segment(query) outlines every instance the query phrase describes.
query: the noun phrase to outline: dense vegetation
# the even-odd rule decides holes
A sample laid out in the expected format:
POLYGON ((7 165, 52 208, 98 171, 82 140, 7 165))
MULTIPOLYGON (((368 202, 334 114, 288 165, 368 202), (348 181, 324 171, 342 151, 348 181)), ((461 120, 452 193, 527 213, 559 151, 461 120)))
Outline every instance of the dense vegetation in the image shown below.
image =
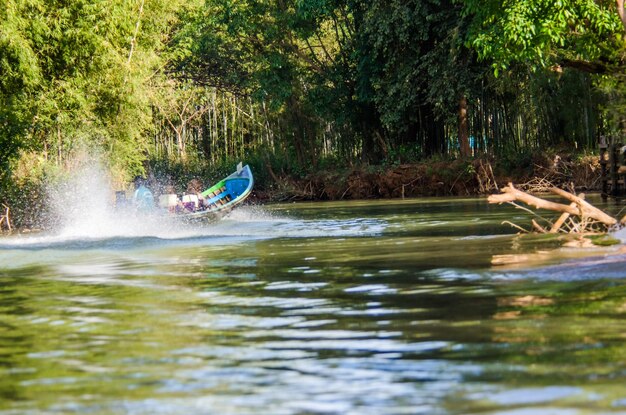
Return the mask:
POLYGON ((599 136, 620 134, 625 126, 624 44, 625 10, 621 0, 522 0, 518 1, 438 0, 189 0, 5 0, 0 12, 0 159, 3 200, 9 200, 18 183, 35 182, 69 168, 76 151, 100 151, 118 185, 149 168, 171 173, 208 171, 243 158, 256 166, 262 181, 278 172, 297 176, 341 165, 390 165, 432 158, 465 158, 486 155, 503 161, 544 148, 594 149, 599 136))

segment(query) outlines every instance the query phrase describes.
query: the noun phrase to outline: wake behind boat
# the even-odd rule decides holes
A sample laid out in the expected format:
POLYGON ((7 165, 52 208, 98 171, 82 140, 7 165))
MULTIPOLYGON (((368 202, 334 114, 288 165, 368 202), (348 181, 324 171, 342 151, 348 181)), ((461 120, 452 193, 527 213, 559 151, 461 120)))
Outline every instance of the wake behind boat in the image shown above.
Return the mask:
MULTIPOLYGON (((158 199, 158 210, 166 214, 187 219, 215 219, 224 215, 243 202, 250 194, 254 184, 253 174, 249 166, 239 163, 236 171, 202 192, 193 194, 184 194, 180 197, 176 194, 161 194, 158 199)), ((135 192, 134 205, 139 208, 142 204, 141 195, 139 190, 135 192)), ((154 205, 151 198, 148 203, 154 205)), ((147 213, 145 209, 138 209, 143 211, 147 213)))

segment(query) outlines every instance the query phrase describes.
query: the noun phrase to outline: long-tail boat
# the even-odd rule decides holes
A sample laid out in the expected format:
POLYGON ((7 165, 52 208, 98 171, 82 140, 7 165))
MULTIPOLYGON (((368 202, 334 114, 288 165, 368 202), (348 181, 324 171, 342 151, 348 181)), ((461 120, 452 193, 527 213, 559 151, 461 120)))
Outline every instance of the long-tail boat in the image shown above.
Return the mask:
POLYGON ((191 219, 218 218, 229 212, 236 206, 242 203, 251 193, 254 183, 253 175, 249 166, 239 163, 235 172, 226 177, 200 193, 194 194, 186 194, 179 198, 174 194, 164 194, 159 197, 159 208, 166 209, 173 215, 191 219))

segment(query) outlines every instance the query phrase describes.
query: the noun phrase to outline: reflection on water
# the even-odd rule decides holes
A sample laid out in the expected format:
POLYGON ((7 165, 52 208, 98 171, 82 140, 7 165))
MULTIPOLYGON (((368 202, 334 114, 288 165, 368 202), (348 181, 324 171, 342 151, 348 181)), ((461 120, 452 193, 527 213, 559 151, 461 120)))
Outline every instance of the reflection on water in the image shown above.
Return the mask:
POLYGON ((298 204, 240 209, 218 223, 199 225, 143 222, 130 218, 102 231, 95 230, 2 238, 0 249, 0 414, 259 414, 581 414, 626 412, 626 352, 623 323, 626 312, 625 256, 617 248, 567 249, 559 237, 517 236, 499 222, 505 219, 527 220, 508 207, 491 207, 480 199, 431 199, 423 200, 298 204))

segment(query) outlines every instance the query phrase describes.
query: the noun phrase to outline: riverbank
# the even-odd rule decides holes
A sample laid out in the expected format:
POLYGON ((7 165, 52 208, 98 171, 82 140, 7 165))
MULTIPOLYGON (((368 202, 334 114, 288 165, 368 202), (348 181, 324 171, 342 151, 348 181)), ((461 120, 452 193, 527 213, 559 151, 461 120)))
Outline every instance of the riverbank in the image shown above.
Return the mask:
POLYGON ((423 162, 380 166, 354 166, 313 172, 301 178, 295 178, 286 174, 278 175, 269 168, 269 175, 273 180, 269 183, 258 184, 253 196, 259 202, 311 200, 344 200, 356 199, 486 195, 497 191, 508 183, 513 182, 521 189, 533 192, 546 191, 551 185, 581 191, 599 191, 601 186, 599 157, 595 155, 549 155, 541 154, 520 159, 516 165, 487 158, 481 158, 469 160, 428 160, 423 162))

